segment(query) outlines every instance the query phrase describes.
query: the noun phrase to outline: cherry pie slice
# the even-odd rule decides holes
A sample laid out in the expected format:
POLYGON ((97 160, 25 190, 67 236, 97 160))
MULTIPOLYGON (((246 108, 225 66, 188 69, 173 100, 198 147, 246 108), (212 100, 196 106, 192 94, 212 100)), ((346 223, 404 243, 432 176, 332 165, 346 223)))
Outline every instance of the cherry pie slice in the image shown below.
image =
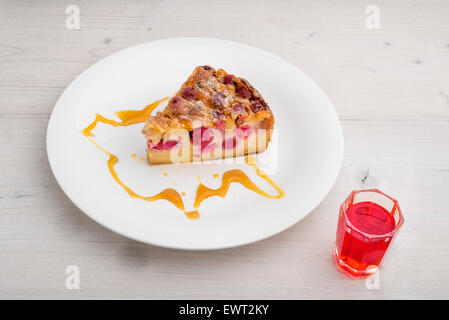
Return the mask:
POLYGON ((142 131, 147 140, 147 156, 150 164, 201 161, 214 159, 235 157, 248 154, 264 152, 270 140, 274 121, 273 114, 259 92, 244 79, 227 73, 221 69, 216 70, 209 66, 200 66, 195 68, 193 72, 177 93, 171 98, 163 111, 149 117, 142 131))

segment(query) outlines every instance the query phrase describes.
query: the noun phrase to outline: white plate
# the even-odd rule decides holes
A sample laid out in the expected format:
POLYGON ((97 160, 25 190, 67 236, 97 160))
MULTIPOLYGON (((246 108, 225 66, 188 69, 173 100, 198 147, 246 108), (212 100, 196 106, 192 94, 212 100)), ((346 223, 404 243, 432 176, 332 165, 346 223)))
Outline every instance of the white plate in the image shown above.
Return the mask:
MULTIPOLYGON (((181 249, 217 249, 243 245, 269 237, 291 226, 303 218, 323 200, 335 181, 342 163, 343 151, 343 135, 337 115, 332 104, 320 88, 307 76, 291 64, 268 52, 244 44, 216 39, 196 38, 176 38, 140 44, 117 52, 93 65, 76 78, 62 94, 51 115, 47 133, 47 150, 50 164, 57 181, 70 199, 87 215, 104 226, 124 236, 153 245, 181 249), (164 200, 149 202, 131 198, 112 178, 106 166, 107 156, 99 150, 80 133, 94 118, 96 113, 118 120, 113 113, 118 110, 139 109, 156 100, 174 94, 196 66, 205 64, 221 68, 246 79, 261 92, 273 111, 279 139, 272 141, 264 157, 278 163, 277 170, 270 170, 270 177, 286 192, 282 199, 267 199, 236 183, 232 183, 226 198, 215 197, 206 199, 199 209, 200 219, 190 220, 172 204, 164 200)), ((143 124, 116 128, 99 123, 95 131, 95 141, 119 157, 116 169, 120 178, 139 194, 152 195, 176 184, 175 190, 186 193, 184 200, 187 209, 192 209, 199 176, 206 186, 217 188, 222 179, 214 179, 211 175, 240 167, 258 186, 273 194, 277 193, 247 165, 219 165, 215 164, 151 166, 136 162, 131 156, 132 152, 145 157, 145 140, 140 131, 143 124)))

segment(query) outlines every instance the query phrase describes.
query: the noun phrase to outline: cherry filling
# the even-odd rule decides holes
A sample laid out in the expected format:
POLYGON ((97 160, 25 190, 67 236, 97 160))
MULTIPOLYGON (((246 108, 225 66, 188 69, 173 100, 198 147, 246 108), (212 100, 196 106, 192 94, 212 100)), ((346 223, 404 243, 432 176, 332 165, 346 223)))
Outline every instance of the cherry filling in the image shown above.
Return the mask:
MULTIPOLYGON (((203 127, 201 127, 189 132, 190 136, 190 140, 193 145, 197 147, 200 142, 201 152, 210 152, 214 150, 217 146, 217 144, 212 142, 214 139, 214 134, 213 130, 203 127)), ((227 150, 236 148, 237 143, 237 139, 242 140, 246 140, 254 131, 252 127, 248 125, 243 125, 234 130, 234 137, 225 138, 222 142, 222 148, 227 150)), ((219 121, 215 123, 215 128, 223 132, 224 130, 224 121, 219 121)))
POLYGON ((223 121, 219 121, 215 122, 214 126, 217 130, 221 131, 225 131, 225 122, 223 121))
POLYGON ((201 149, 202 151, 212 142, 214 138, 212 130, 210 130, 204 127, 199 128, 193 130, 193 131, 189 132, 190 136, 191 143, 195 145, 196 146, 198 146, 198 142, 200 142, 201 149))
POLYGON ((228 138, 224 139, 222 145, 223 149, 229 150, 230 149, 234 149, 236 146, 237 145, 237 141, 235 137, 230 137, 232 138, 228 138))
MULTIPOLYGON (((200 141, 201 151, 204 152, 210 152, 214 150, 217 146, 217 144, 212 142, 214 138, 213 131, 204 127, 202 127, 190 132, 189 131, 191 143, 197 145, 200 141)), ((225 138, 222 143, 222 148, 227 150, 236 148, 237 143, 237 138, 241 140, 246 140, 253 133, 253 129, 248 125, 243 125, 234 130, 235 137, 225 138)), ((161 151, 170 150, 177 145, 178 145, 178 141, 169 140, 164 142, 162 140, 156 143, 149 141, 148 145, 148 149, 161 151)), ((224 122, 217 122, 216 125, 217 129, 223 129, 224 122)))
POLYGON ((169 141, 163 142, 162 139, 159 143, 155 144, 150 141, 148 144, 149 149, 154 150, 162 151, 165 150, 169 150, 171 149, 179 143, 176 141, 169 141))
POLYGON ((226 84, 231 84, 233 81, 234 76, 232 75, 226 75, 223 79, 223 83, 226 84))
POLYGON ((248 125, 242 125, 235 130, 235 136, 240 139, 246 140, 253 132, 253 129, 248 125))

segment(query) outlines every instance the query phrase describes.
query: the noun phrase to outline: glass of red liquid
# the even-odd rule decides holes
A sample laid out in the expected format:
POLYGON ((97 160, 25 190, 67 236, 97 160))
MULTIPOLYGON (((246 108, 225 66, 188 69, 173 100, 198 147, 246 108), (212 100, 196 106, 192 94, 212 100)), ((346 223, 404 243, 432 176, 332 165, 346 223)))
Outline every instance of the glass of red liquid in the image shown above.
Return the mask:
POLYGON ((394 199, 376 189, 370 190, 359 190, 353 191, 343 203, 340 208, 336 239, 335 257, 338 269, 354 278, 366 277, 375 273, 379 268, 383 258, 392 240, 398 232, 404 221, 398 202, 394 199))

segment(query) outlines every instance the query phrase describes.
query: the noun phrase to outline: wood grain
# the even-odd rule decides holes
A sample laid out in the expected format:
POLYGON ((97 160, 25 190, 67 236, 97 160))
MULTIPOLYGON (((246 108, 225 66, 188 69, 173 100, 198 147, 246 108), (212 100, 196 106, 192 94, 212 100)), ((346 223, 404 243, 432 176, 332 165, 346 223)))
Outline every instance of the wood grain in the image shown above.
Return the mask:
POLYGON ((449 125, 449 3, 445 1, 375 1, 380 10, 380 30, 369 30, 365 27, 366 1, 138 1, 56 1, 0 1, 0 298, 259 298, 274 299, 347 298, 362 299, 449 298, 449 125), (221 251, 187 252, 164 249, 137 243, 106 230, 82 214, 61 191, 51 173, 46 156, 45 137, 49 115, 59 96, 76 75, 93 63, 118 50, 135 44, 158 39, 183 36, 215 37, 244 42, 270 51, 293 63, 317 81, 334 103, 342 122, 345 138, 345 161, 337 183, 322 204, 304 220, 281 234, 256 244, 221 251), (398 198, 405 214, 406 222, 382 268, 379 290, 368 290, 364 281, 351 281, 335 270, 331 255, 335 233, 338 206, 352 189, 377 187, 398 198), (66 290, 66 265, 79 265, 81 273, 81 290, 66 290), (80 30, 67 30, 65 9, 71 3, 81 8, 80 30))

